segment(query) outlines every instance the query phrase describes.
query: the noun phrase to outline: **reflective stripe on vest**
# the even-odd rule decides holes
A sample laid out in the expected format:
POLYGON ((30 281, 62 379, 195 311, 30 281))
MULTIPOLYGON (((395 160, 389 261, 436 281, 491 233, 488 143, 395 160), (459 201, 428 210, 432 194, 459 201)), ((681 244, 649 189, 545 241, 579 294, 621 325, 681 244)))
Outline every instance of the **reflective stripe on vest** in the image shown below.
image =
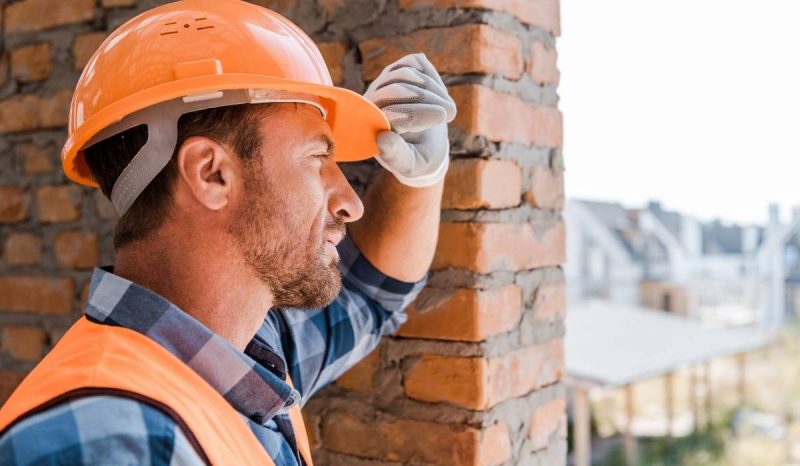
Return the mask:
MULTIPOLYGON (((0 433, 4 431, 18 420, 72 398, 101 394, 109 394, 129 397, 156 407, 172 417, 198 452, 199 456, 214 465, 275 465, 240 414, 211 386, 193 370, 152 339, 135 331, 122 327, 94 323, 82 316, 69 330, 52 350, 23 381, 0 410, 0 433)), ((290 417, 302 456, 308 465, 312 465, 307 435, 299 407, 295 406, 290 411, 290 417)))

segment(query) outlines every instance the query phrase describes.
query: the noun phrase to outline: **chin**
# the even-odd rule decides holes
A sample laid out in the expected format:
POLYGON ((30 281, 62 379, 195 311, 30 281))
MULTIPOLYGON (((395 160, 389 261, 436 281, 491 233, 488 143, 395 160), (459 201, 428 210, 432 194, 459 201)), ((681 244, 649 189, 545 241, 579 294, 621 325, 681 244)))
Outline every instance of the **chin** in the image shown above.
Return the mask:
POLYGON ((321 265, 316 270, 307 272, 304 276, 284 285, 273 291, 276 307, 287 308, 314 309, 324 307, 333 302, 340 292, 342 284, 341 275, 336 265, 336 261, 332 261, 328 266, 321 265))

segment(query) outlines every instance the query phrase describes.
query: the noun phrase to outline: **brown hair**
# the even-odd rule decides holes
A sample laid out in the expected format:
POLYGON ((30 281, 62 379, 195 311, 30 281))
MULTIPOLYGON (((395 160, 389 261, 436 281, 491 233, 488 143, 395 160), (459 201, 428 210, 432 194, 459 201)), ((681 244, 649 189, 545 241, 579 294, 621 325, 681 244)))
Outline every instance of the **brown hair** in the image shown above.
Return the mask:
MULTIPOLYGON (((260 120, 269 104, 243 104, 198 111, 182 115, 177 122, 178 128, 177 142, 171 159, 162 171, 155 177, 118 221, 114 234, 114 246, 115 250, 131 242, 142 239, 160 227, 169 214, 169 210, 172 205, 174 184, 177 176, 176 155, 185 140, 193 136, 205 136, 230 146, 243 162, 248 163, 256 158, 261 146, 260 120)), ((148 133, 146 125, 140 125, 99 142, 85 149, 86 163, 104 195, 109 198, 115 181, 147 140, 148 133)))

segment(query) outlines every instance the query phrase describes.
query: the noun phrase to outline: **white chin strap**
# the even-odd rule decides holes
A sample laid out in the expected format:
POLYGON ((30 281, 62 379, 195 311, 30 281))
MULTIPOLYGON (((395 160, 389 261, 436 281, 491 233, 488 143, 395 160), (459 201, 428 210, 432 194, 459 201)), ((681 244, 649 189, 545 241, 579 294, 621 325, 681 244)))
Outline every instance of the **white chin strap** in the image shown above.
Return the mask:
POLYGON ((111 201, 117 213, 122 216, 149 184, 167 164, 171 158, 177 142, 177 123, 180 116, 186 113, 213 108, 242 104, 271 103, 305 103, 318 108, 324 119, 328 116, 318 97, 309 94, 291 93, 286 91, 261 89, 252 90, 230 90, 191 95, 167 101, 151 106, 127 116, 117 123, 106 128, 96 134, 84 147, 89 147, 96 143, 139 125, 146 125, 148 133, 147 140, 116 180, 111 193, 111 201))

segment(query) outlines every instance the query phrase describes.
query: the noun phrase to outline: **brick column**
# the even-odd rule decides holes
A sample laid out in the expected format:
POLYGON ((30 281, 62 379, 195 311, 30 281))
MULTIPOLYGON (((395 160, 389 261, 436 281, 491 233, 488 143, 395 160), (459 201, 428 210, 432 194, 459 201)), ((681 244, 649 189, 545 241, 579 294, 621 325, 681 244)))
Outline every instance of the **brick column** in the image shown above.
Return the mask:
MULTIPOLYGON (((428 287, 410 310, 412 317, 398 336, 387 340, 363 362, 311 401, 306 411, 318 465, 428 464, 435 465, 565 464, 565 391, 561 380, 563 374, 564 258, 562 129, 558 103, 555 39, 559 34, 558 0, 389 0, 375 3, 358 0, 255 0, 290 17, 319 44, 335 82, 361 93, 383 66, 406 53, 424 51, 442 73, 460 110, 451 130, 452 164, 446 183, 439 247, 428 287)), ((66 115, 71 92, 85 62, 109 31, 134 15, 165 0, 20 0, 1 2, 2 48, 0 59, 0 400, 4 400, 17 383, 82 312, 91 266, 113 262, 110 234, 115 222, 113 211, 99 192, 69 183, 61 172, 58 151, 65 138, 66 115)), ((349 180, 363 193, 377 167, 373 162, 346 165, 349 180)))
MULTIPOLYGON (((565 261, 565 235, 561 212, 563 205, 562 117, 558 109, 555 39, 559 33, 558 1, 554 0, 507 1, 499 0, 399 0, 396 7, 391 3, 372 25, 348 31, 357 46, 355 70, 361 57, 361 80, 369 83, 383 67, 404 54, 423 50, 443 75, 460 110, 450 132, 453 162, 447 178, 438 248, 429 285, 409 312, 413 315, 396 337, 385 340, 378 350, 311 402, 306 412, 314 435, 318 465, 405 464, 464 465, 540 464, 566 464, 566 403, 563 383, 564 279, 560 265, 565 261)), ((345 2, 334 17, 357 14, 345 2)))

